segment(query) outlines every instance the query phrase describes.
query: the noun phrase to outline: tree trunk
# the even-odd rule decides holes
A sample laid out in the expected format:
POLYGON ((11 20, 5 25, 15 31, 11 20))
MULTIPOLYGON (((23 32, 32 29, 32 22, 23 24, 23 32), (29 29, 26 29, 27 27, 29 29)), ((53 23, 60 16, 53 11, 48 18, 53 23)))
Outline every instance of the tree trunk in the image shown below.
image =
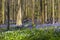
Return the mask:
POLYGON ((53 25, 55 22, 54 11, 54 0, 52 0, 52 11, 53 15, 52 13, 53 21, 53 25))
POLYGON ((18 2, 19 6, 18 4, 19 8, 18 9, 17 20, 16 25, 18 26, 22 25, 22 14, 21 9, 21 5, 20 1, 22 0, 19 0, 18 2))
POLYGON ((35 0, 32 0, 33 5, 32 14, 32 24, 34 24, 34 12, 35 4, 35 0))
POLYGON ((7 13, 8 23, 7 30, 9 30, 10 25, 9 21, 10 19, 10 11, 9 7, 10 9, 9 4, 10 6, 9 0, 7 0, 7 11, 8 9, 7 13))
POLYGON ((42 24, 44 24, 44 0, 42 0, 42 24))
POLYGON ((4 1, 6 0, 2 0, 2 13, 3 23, 4 25, 4 1))
POLYGON ((60 0, 58 0, 58 21, 60 24, 60 0))
POLYGON ((47 1, 45 0, 45 22, 47 22, 47 1))

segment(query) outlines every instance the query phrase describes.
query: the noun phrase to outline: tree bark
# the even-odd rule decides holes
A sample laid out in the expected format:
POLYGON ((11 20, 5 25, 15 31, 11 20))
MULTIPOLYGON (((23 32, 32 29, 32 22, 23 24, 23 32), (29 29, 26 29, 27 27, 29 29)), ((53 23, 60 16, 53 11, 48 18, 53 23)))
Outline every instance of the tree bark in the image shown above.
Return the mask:
POLYGON ((33 5, 32 14, 32 24, 34 24, 34 12, 35 4, 35 0, 32 0, 33 5))
POLYGON ((60 24, 60 0, 58 0, 58 21, 60 24))
POLYGON ((20 1, 22 0, 19 0, 18 2, 19 6, 18 4, 19 8, 17 16, 17 20, 16 25, 18 26, 22 25, 22 14, 21 9, 21 5, 20 1))
POLYGON ((4 1, 6 0, 2 0, 2 15, 3 21, 2 21, 4 25, 4 1))
POLYGON ((55 23, 55 19, 54 12, 54 0, 52 0, 52 11, 53 15, 52 13, 53 21, 53 25, 55 23))
POLYGON ((45 0, 45 22, 47 22, 47 1, 45 0))

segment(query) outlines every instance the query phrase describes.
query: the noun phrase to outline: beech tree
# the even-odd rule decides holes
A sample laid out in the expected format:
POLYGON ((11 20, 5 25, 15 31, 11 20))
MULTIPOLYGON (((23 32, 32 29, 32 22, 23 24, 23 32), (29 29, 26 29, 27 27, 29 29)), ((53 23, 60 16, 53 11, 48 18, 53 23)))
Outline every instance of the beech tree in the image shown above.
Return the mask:
POLYGON ((47 22, 47 0, 45 0, 45 22, 47 22))
POLYGON ((60 24, 60 0, 58 0, 58 21, 60 24))
POLYGON ((5 17, 4 12, 4 4, 5 0, 2 0, 2 17, 3 21, 2 21, 4 25, 4 15, 5 17))
POLYGON ((17 18, 16 25, 20 26, 21 24, 22 26, 22 16, 21 5, 21 0, 18 0, 18 9, 17 18))
POLYGON ((33 4, 32 11, 32 24, 34 24, 34 12, 35 4, 35 0, 32 0, 32 6, 33 4))
POLYGON ((52 9, 53 15, 52 13, 53 21, 53 25, 55 22, 55 18, 54 13, 55 15, 54 10, 54 0, 52 0, 52 9))

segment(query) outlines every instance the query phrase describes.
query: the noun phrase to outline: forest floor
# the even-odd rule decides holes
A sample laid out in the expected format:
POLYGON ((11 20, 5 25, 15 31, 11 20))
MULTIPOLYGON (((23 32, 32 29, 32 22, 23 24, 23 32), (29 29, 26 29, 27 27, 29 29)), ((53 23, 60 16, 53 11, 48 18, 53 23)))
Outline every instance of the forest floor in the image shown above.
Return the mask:
MULTIPOLYGON (((41 28, 53 26, 55 27, 59 27, 60 25, 59 23, 54 23, 56 24, 36 24, 38 25, 35 24, 36 29, 37 28, 40 28, 43 27, 41 28)), ((32 27, 32 24, 30 23, 26 23, 22 25, 24 26, 22 27, 32 27)), ((0 28, 7 28, 7 24, 2 24, 1 23, 0 28)), ((10 27, 17 27, 17 25, 15 24, 10 24, 10 27)))
MULTIPOLYGON (((24 28, 22 27, 26 28, 30 28, 30 29, 34 27, 37 28, 46 28, 47 26, 47 28, 51 27, 55 27, 56 29, 56 27, 60 28, 60 23, 50 24, 37 24, 37 23, 33 25, 32 26, 32 22, 31 21, 24 23, 24 21, 21 27, 20 25, 20 28, 24 28)), ((4 30, 2 29, 7 29, 7 24, 1 24, 0 27, 0 29, 4 30)), ((10 26, 9 24, 10 28, 16 28, 18 26, 16 24, 10 24, 10 26)), ((19 27, 18 27, 18 28, 19 28, 19 27)))

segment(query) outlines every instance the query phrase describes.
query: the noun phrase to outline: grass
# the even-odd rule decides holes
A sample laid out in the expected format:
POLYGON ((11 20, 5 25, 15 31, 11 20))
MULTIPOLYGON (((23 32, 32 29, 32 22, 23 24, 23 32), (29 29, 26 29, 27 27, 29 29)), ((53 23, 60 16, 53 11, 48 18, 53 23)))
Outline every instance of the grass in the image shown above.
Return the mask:
POLYGON ((43 28, 45 29, 41 28, 37 29, 36 28, 32 28, 31 30, 28 28, 24 29, 24 28, 20 30, 21 29, 10 31, 0 32, 0 40, 60 40, 60 30, 58 31, 57 32, 56 28, 52 27, 50 28, 43 28))

